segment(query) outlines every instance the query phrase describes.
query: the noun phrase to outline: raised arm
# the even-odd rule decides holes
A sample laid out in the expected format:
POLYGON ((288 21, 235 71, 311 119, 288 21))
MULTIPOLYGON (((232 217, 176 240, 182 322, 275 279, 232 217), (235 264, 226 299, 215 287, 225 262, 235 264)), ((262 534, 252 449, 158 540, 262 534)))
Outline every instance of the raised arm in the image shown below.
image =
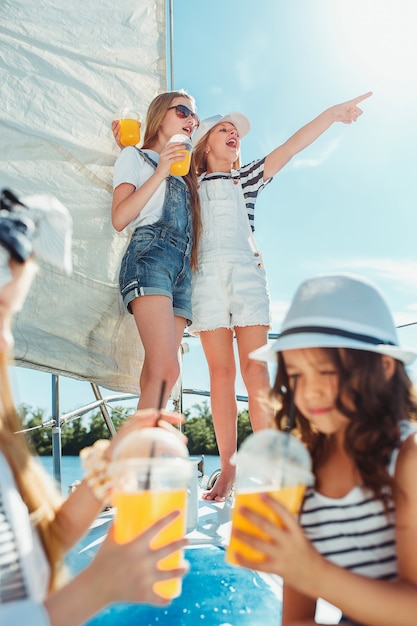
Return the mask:
POLYGON ((122 183, 115 188, 113 192, 112 209, 112 222, 113 226, 117 231, 121 231, 136 218, 164 180, 169 176, 170 167, 173 162, 182 156, 179 147, 183 147, 181 143, 173 143, 161 149, 160 153, 159 162, 155 170, 149 178, 137 189, 131 183, 122 183))
POLYGON ((293 156, 303 150, 312 143, 320 136, 335 122, 340 122, 348 124, 356 121, 363 111, 359 108, 358 104, 372 95, 372 91, 367 93, 346 102, 332 106, 324 111, 318 116, 300 129, 294 134, 284 143, 272 151, 266 158, 265 163, 264 178, 267 179, 273 176, 288 163, 293 156))

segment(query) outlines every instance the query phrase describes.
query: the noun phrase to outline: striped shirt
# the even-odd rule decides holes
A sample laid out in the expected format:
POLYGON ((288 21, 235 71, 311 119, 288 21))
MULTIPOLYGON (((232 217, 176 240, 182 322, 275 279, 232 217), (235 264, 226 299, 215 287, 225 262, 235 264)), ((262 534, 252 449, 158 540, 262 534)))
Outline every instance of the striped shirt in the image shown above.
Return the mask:
POLYGON ((205 180, 228 179, 233 179, 240 181, 244 196, 248 217, 252 232, 254 232, 254 217, 255 203, 258 195, 272 179, 272 177, 265 181, 263 181, 265 158, 253 161, 250 163, 241 167, 240 170, 232 170, 231 174, 219 173, 203 174, 199 180, 200 185, 205 180))
POLYGON ((48 626, 50 622, 47 611, 43 604, 47 592, 50 575, 50 569, 40 536, 36 529, 32 526, 28 510, 18 490, 13 474, 6 458, 0 450, 0 626, 13 625, 48 626))
POLYGON ((26 598, 28 594, 25 585, 19 556, 13 531, 9 522, 6 517, 4 507, 1 486, 0 487, 0 604, 26 598))
POLYGON ((371 578, 388 579, 396 579, 397 571, 394 519, 392 505, 390 519, 387 519, 382 503, 374 498, 372 494, 359 487, 354 487, 344 498, 338 499, 329 498, 311 489, 307 493, 300 520, 306 535, 324 557, 344 568, 371 578))
MULTIPOLYGON (((397 578, 397 569, 394 502, 390 503, 388 517, 381 501, 375 499, 372 492, 356 485, 344 498, 329 498, 319 493, 312 488, 308 488, 300 517, 300 521, 305 533, 319 552, 333 563, 358 574, 377 579, 393 580, 397 578)), ((401 436, 403 442, 416 429, 416 425, 408 422, 401 422, 401 436)), ((394 473, 398 450, 395 450, 389 472, 394 473)))

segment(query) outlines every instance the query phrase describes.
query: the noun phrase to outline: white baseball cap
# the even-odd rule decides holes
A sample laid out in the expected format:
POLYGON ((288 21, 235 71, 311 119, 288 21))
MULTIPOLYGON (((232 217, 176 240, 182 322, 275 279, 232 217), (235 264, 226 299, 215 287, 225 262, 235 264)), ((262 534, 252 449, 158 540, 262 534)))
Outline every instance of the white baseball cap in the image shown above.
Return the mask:
POLYGON ((298 289, 283 322, 280 335, 272 344, 268 344, 250 353, 251 358, 263 361, 277 361, 277 353, 286 350, 314 348, 346 348, 370 351, 390 356, 408 365, 417 357, 417 350, 400 347, 392 315, 383 295, 372 283, 358 276, 347 274, 335 274, 315 277, 304 281, 298 289))
POLYGON ((215 126, 224 122, 228 122, 234 125, 238 132, 240 138, 244 137, 250 130, 250 123, 248 118, 244 115, 238 112, 232 112, 224 116, 220 114, 204 119, 201 121, 199 126, 193 134, 193 142, 194 146, 215 126))

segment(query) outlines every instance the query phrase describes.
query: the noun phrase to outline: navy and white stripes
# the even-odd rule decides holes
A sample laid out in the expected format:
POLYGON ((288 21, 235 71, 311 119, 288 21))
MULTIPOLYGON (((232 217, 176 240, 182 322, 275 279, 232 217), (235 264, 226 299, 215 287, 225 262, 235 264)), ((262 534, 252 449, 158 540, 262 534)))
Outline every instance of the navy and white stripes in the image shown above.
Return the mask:
POLYGON ((254 216, 255 202, 258 194, 273 178, 268 179, 265 183, 263 180, 264 166, 265 157, 263 159, 254 161, 244 166, 240 169, 240 178, 245 200, 249 221, 252 231, 255 231, 254 222, 254 216))
MULTIPOLYGON (((348 494, 341 498, 329 498, 309 487, 300 515, 300 522, 306 535, 320 553, 332 562, 355 573, 372 578, 390 580, 396 579, 398 570, 396 552, 395 508, 392 500, 387 515, 381 501, 376 499, 370 491, 356 485, 348 494)), ((401 441, 417 431, 417 424, 403 419, 400 423, 401 441)), ((398 449, 393 451, 389 469, 390 474, 394 475, 398 449)))
POLYGON ((25 586, 19 557, 14 535, 11 526, 7 519, 5 514, 1 488, 0 489, 0 604, 19 600, 27 597, 27 592, 25 586))
POLYGON ((390 520, 386 516, 382 502, 376 500, 370 493, 359 487, 355 487, 344 498, 338 499, 328 498, 310 489, 307 492, 300 520, 306 535, 312 542, 320 553, 335 564, 359 574, 372 578, 385 579, 395 579, 397 575, 397 568, 395 534, 395 525, 393 515, 393 507, 391 507, 390 520))
POLYGON ((258 195, 272 179, 271 177, 266 181, 263 180, 265 157, 241 167, 240 171, 232 170, 232 174, 219 173, 205 174, 200 180, 201 184, 204 180, 229 179, 233 182, 240 181, 244 196, 248 217, 252 232, 254 232, 254 217, 255 203, 258 195))

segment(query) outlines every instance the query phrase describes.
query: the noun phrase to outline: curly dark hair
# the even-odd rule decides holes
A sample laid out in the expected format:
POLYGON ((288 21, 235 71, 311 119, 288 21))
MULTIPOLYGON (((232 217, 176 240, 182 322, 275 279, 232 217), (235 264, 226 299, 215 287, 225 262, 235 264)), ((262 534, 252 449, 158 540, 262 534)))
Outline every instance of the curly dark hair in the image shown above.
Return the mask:
MULTIPOLYGON (((392 452, 400 445, 400 432, 399 421, 407 419, 417 422, 417 398, 416 391, 401 362, 397 361, 394 375, 388 381, 384 375, 382 358, 380 354, 361 350, 343 349, 343 359, 341 350, 336 348, 323 348, 338 372, 339 386, 336 402, 337 409, 350 420, 346 432, 345 449, 354 462, 360 474, 363 486, 369 488, 387 507, 391 496, 395 489, 395 482, 389 473, 388 468, 392 452), (350 409, 342 402, 342 397, 347 397, 353 402, 354 410, 350 409)), ((312 457, 314 474, 324 462, 332 448, 332 438, 321 433, 295 408, 293 433, 305 443, 312 457)), ((271 396, 278 404, 276 419, 278 429, 287 430, 292 394, 282 355, 278 353, 278 368, 271 396)))

